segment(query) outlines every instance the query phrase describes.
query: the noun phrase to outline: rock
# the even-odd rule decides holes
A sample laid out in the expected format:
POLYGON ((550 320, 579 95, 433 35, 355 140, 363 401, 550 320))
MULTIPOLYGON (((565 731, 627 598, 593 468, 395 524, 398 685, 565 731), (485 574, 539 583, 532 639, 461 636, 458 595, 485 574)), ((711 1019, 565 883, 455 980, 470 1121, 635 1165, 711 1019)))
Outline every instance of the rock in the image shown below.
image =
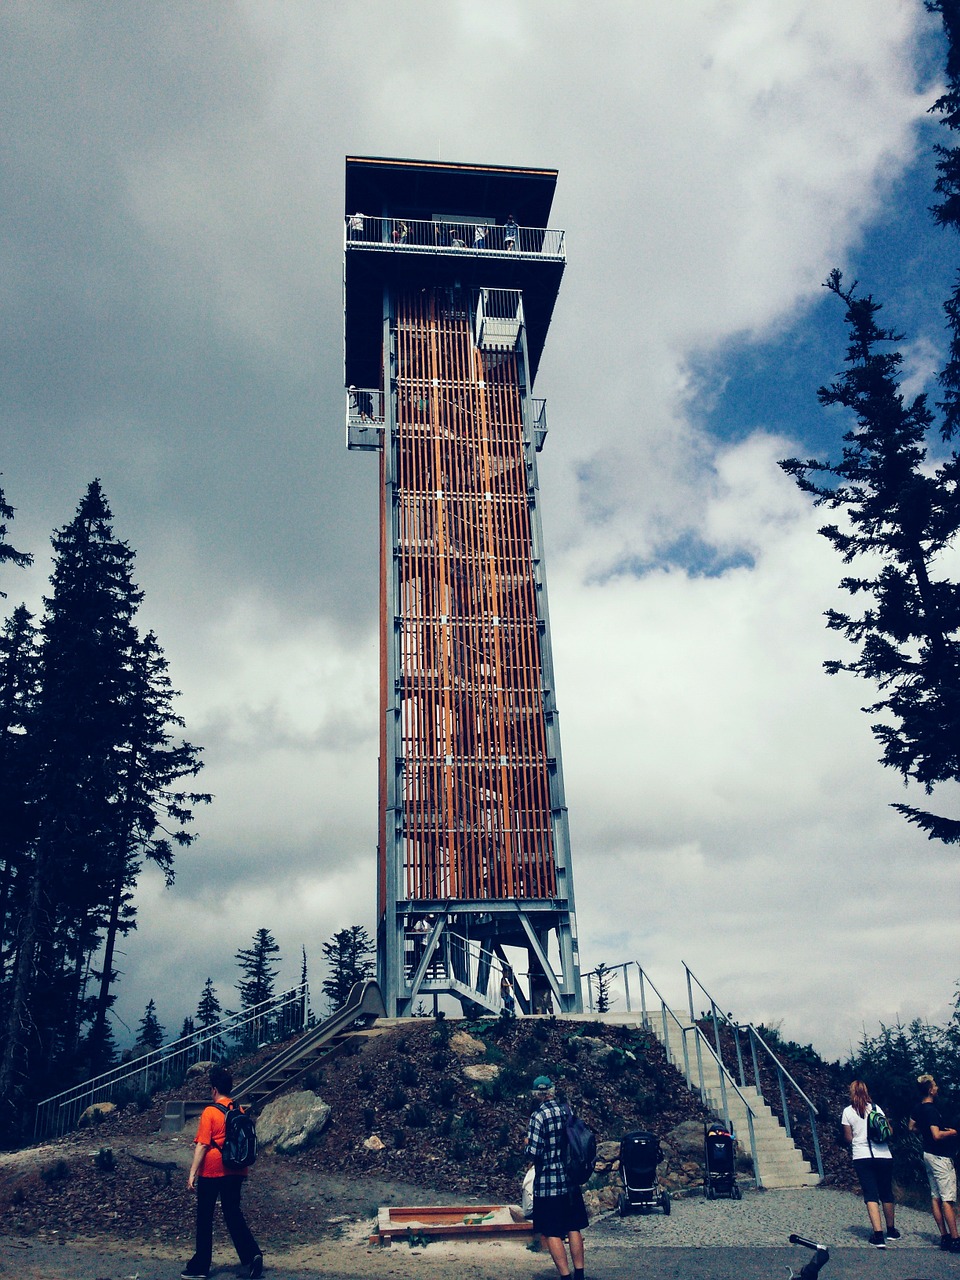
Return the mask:
POLYGON ((680 1157, 689 1158, 695 1156, 702 1160, 704 1149, 704 1135, 702 1123, 694 1120, 688 1120, 673 1128, 666 1136, 664 1142, 674 1149, 680 1157))
POLYGON ((586 1053, 595 1061, 601 1061, 617 1051, 600 1038, 588 1036, 570 1036, 570 1042, 579 1050, 586 1053))
POLYGON ((286 1154, 305 1150, 313 1145, 329 1121, 332 1108, 312 1091, 304 1090, 285 1094, 265 1107, 257 1122, 257 1135, 259 1144, 280 1154, 286 1154))
POLYGON ((464 1076, 471 1080, 479 1082, 489 1081, 495 1079, 500 1073, 500 1067, 492 1063, 483 1063, 479 1064, 474 1064, 464 1067, 463 1072, 464 1076))
POLYGON ((185 1080, 189 1081, 194 1080, 198 1077, 206 1077, 214 1064, 212 1060, 207 1061, 200 1061, 193 1064, 187 1069, 185 1080))
POLYGON ((449 1048, 461 1059, 479 1056, 486 1053, 486 1047, 484 1043, 464 1031, 457 1031, 450 1037, 449 1048))
POLYGON ((367 1138, 361 1145, 366 1149, 375 1152, 385 1150, 385 1143, 375 1134, 367 1138))
POLYGON ((101 1122, 116 1111, 116 1105, 111 1102, 99 1102, 91 1105, 82 1113, 78 1122, 80 1127, 92 1126, 101 1122))
POLYGON ((617 1167, 619 1163, 620 1143, 616 1141, 604 1141, 598 1143, 597 1150, 596 1169, 605 1168, 609 1169, 617 1167))

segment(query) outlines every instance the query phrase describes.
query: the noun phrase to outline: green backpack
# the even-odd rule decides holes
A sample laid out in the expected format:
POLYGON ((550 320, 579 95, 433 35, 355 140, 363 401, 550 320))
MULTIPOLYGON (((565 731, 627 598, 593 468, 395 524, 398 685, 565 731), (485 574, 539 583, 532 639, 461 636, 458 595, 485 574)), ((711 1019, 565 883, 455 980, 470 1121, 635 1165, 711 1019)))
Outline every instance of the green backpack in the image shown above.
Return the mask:
POLYGON ((888 1119, 875 1106, 866 1115, 866 1122, 868 1141, 872 1143, 887 1144, 892 1137, 892 1127, 888 1119))

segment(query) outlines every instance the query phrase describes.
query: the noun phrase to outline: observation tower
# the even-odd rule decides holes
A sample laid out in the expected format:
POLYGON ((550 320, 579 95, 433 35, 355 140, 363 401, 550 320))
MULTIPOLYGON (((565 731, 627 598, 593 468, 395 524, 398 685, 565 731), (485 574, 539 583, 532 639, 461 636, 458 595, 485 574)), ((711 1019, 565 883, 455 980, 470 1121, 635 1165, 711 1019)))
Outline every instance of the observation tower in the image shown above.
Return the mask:
POLYGON ((380 723, 377 976, 390 1016, 407 1016, 452 995, 468 1015, 518 1006, 521 1012, 579 1012, 581 1003, 573 884, 554 683, 538 495, 537 457, 546 437, 545 403, 531 393, 565 263, 564 234, 546 225, 558 174, 553 170, 347 157, 344 280, 348 448, 380 454, 380 723))

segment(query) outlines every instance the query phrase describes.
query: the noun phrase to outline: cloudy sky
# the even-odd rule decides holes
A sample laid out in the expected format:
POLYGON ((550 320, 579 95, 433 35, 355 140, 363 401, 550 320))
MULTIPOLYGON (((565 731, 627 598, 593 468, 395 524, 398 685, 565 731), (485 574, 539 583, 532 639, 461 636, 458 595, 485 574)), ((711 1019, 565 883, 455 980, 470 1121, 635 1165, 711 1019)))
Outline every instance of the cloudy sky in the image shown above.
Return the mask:
POLYGON ((946 1017, 958 972, 957 855, 913 832, 889 807, 904 791, 880 765, 862 706, 871 690, 820 668, 843 644, 822 625, 841 571, 807 504, 774 464, 784 455, 837 452, 841 421, 817 407, 815 391, 843 362, 842 319, 820 284, 835 264, 889 301, 888 316, 905 330, 911 386, 921 389, 945 349, 939 306, 952 275, 956 246, 929 227, 933 98, 942 61, 937 25, 917 0, 600 0, 589 8, 564 0, 158 2, 10 0, 1 10, 0 464, 16 545, 37 555, 32 571, 5 574, 6 603, 39 606, 49 572, 49 538, 99 475, 147 596, 140 616, 165 646, 190 739, 205 746, 204 786, 216 794, 169 892, 148 874, 140 887, 140 930, 127 940, 118 1014, 134 1026, 151 996, 171 1032, 193 1008, 208 973, 229 1005, 237 951, 261 925, 276 934, 292 982, 304 944, 319 984, 321 942, 353 922, 373 929, 376 821, 376 463, 344 449, 341 293, 344 155, 357 154, 557 167, 560 176, 551 224, 567 230, 568 265, 535 390, 548 399, 550 429, 541 474, 554 647, 583 964, 639 959, 669 997, 682 997, 682 959, 742 1020, 782 1020, 784 1033, 839 1056, 880 1018, 946 1017))

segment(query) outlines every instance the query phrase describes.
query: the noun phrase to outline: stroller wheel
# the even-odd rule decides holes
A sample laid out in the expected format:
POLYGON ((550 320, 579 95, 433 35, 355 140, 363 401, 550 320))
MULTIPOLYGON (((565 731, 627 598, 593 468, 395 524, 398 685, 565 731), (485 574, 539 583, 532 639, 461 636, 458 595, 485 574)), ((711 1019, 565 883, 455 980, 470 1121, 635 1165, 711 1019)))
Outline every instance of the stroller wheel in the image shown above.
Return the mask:
POLYGON ((661 1203, 664 1215, 669 1217, 671 1210, 671 1200, 668 1193, 664 1192, 661 1196, 661 1203))
POLYGON ((735 1200, 742 1200, 742 1193, 740 1188, 738 1184, 734 1183, 732 1195, 735 1200))
POLYGON ((705 1189, 705 1193, 708 1200, 714 1200, 716 1195, 715 1188, 711 1185, 707 1185, 705 1189))
POLYGON ((619 1217, 623 1218, 629 1215, 630 1207, 629 1197, 622 1192, 618 1199, 617 1210, 619 1217))

